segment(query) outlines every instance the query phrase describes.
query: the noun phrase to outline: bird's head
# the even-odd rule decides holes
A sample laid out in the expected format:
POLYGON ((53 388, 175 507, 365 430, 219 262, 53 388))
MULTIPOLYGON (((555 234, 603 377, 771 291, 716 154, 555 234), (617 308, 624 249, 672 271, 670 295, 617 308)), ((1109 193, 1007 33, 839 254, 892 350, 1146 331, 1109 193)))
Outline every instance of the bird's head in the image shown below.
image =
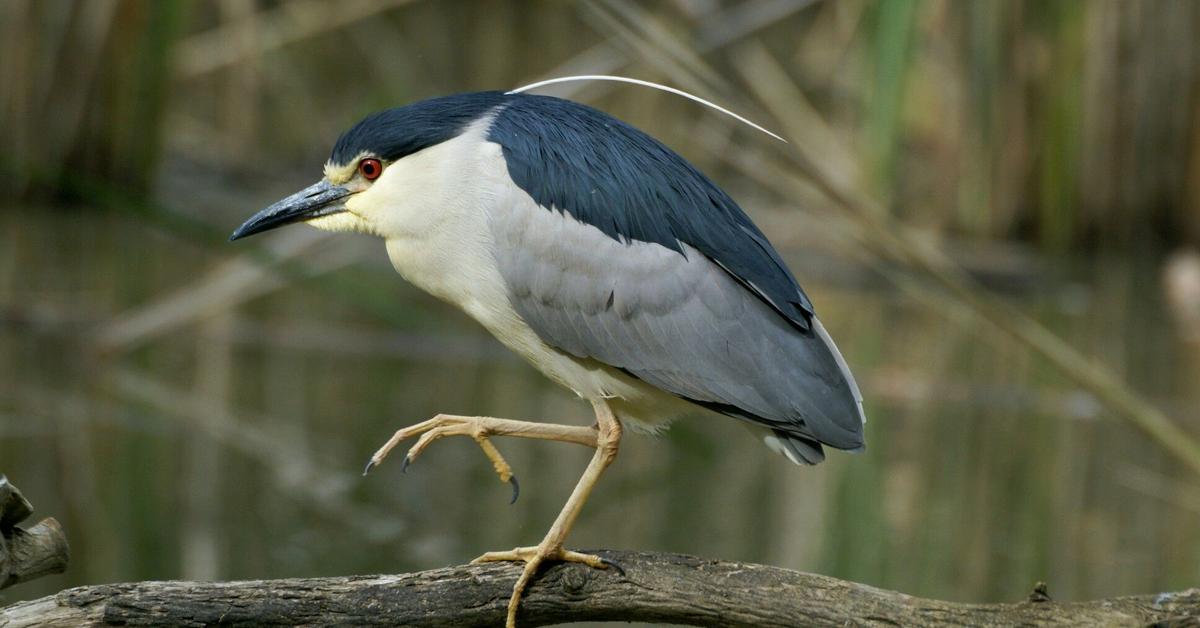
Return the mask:
POLYGON ((474 121, 502 104, 509 97, 501 92, 480 92, 436 98, 370 115, 342 134, 335 144, 320 180, 256 213, 236 230, 229 239, 234 240, 296 222, 303 222, 323 230, 363 232, 388 237, 398 226, 393 223, 402 218, 413 219, 412 215, 401 217, 396 210, 423 193, 415 188, 423 178, 429 176, 430 159, 421 159, 422 152, 458 136, 474 121))

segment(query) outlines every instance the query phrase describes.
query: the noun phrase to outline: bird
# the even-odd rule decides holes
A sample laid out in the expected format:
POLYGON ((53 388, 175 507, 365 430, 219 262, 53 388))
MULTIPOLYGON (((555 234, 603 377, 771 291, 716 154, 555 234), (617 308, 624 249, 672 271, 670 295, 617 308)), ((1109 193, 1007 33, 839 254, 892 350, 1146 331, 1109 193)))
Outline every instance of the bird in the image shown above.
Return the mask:
MULTIPOLYGON (((400 443, 416 437, 404 460, 405 469, 433 442, 452 435, 473 438, 516 498, 519 484, 492 438, 507 436, 572 443, 595 450, 572 493, 539 545, 485 553, 475 562, 516 561, 525 563, 507 605, 506 626, 514 627, 522 592, 544 562, 567 561, 602 569, 613 566, 603 558, 566 549, 565 540, 598 480, 617 455, 624 430, 656 433, 681 416, 713 414, 741 420, 771 449, 800 466, 824 461, 824 446, 855 452, 864 450, 864 399, 848 366, 786 262, 732 197, 683 157, 645 132, 602 111, 568 99, 529 93, 546 82, 510 91, 468 92, 433 98, 371 114, 344 132, 335 142, 320 180, 252 215, 229 238, 235 240, 296 222, 327 231, 368 233, 382 238, 393 268, 408 282, 461 310, 550 379, 592 405, 596 423, 586 426, 445 413, 399 430, 370 458, 368 471, 400 443)), ((675 88, 624 77, 564 77, 555 80, 608 79, 647 85, 685 95, 770 133, 738 115, 675 88)))

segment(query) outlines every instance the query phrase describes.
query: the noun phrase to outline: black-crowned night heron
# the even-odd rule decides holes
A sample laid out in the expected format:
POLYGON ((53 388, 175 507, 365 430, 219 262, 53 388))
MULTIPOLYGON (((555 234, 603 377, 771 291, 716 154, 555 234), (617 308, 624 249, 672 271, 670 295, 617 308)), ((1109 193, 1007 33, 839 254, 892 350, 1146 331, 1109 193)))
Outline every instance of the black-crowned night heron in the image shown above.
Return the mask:
POLYGON ((515 482, 510 468, 489 438, 502 435, 568 442, 595 448, 594 457, 540 545, 484 554, 479 561, 525 561, 507 610, 511 626, 523 588, 544 560, 565 560, 605 567, 602 558, 565 550, 563 542, 597 480, 616 455, 623 427, 655 433, 679 415, 710 412, 737 418, 753 428, 768 446, 799 465, 823 461, 823 444, 850 451, 863 448, 862 399, 852 375, 800 286, 765 236, 727 194, 683 158, 647 134, 598 110, 568 100, 513 92, 479 92, 436 98, 370 115, 339 137, 319 182, 259 212, 234 232, 232 240, 298 221, 329 231, 364 232, 382 237, 395 270, 416 286, 464 310, 507 346, 593 406, 597 424, 587 427, 446 414, 400 430, 372 457, 368 470, 402 440, 420 436, 405 458, 406 465, 439 437, 466 435, 477 441, 502 480, 515 482))

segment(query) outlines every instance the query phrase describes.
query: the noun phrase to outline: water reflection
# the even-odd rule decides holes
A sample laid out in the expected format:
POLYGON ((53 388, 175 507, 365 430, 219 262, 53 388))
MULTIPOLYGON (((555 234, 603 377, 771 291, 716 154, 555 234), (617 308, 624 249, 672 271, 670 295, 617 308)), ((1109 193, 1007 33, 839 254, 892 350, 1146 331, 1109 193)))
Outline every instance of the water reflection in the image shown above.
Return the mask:
MULTIPOLYGON (((508 354, 470 321, 391 277, 376 243, 346 238, 299 240, 321 276, 282 288, 224 264, 229 252, 193 245, 117 217, 54 211, 0 213, 0 467, 35 503, 39 514, 59 517, 72 540, 74 561, 69 573, 5 591, 5 602, 44 595, 75 584, 166 578, 256 578, 406 571, 460 563, 484 551, 535 543, 558 511, 590 455, 577 446, 516 440, 497 442, 523 483, 516 506, 471 441, 439 441, 403 476, 395 459, 364 479, 358 475, 367 457, 395 428, 445 412, 587 423, 589 409, 508 354), (187 292, 215 277, 207 309, 170 324, 171 307, 155 311, 152 325, 127 313, 187 292), (331 286, 386 286, 376 298, 395 313, 384 323, 331 286), (112 333, 114 321, 141 321, 132 336, 112 333), (364 245, 372 248, 365 263, 350 265, 364 245)), ((630 437, 570 538, 573 546, 677 551, 816 571, 922 595, 974 601, 1020 599, 1037 579, 1049 581, 1054 597, 1072 599, 1189 587, 1200 578, 1200 488, 1140 435, 1112 419, 1043 364, 959 312, 941 313, 875 285, 846 292, 809 280, 809 290, 863 385, 869 402, 868 451, 858 456, 835 454, 819 468, 796 468, 766 450, 732 420, 679 421, 663 438, 630 437)), ((1085 274, 1086 298, 1064 308, 1062 283, 1046 283, 1016 297, 1044 323, 1124 373, 1131 383, 1198 432, 1196 359, 1177 344, 1155 288, 1153 269, 1121 260, 1085 274)))

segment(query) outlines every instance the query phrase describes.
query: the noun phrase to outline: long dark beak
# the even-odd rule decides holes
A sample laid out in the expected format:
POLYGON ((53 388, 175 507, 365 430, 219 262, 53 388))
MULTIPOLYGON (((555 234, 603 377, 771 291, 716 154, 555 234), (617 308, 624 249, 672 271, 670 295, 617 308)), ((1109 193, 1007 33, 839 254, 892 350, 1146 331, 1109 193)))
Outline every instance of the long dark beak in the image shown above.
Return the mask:
POLYGON ((232 241, 294 222, 302 221, 346 211, 341 200, 352 193, 345 188, 333 185, 326 180, 322 180, 260 211, 235 230, 230 237, 232 241))

